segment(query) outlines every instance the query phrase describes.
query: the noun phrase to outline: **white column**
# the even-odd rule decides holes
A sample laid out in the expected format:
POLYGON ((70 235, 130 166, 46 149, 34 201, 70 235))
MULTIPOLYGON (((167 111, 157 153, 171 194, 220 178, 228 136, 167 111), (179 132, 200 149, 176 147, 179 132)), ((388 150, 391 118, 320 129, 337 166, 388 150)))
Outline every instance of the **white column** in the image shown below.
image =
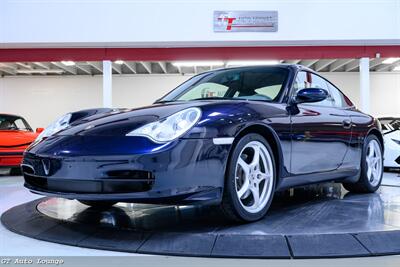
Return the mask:
POLYGON ((103 63, 103 107, 111 108, 112 106, 112 65, 111 61, 107 60, 104 60, 103 63))
POLYGON ((366 113, 370 113, 370 83, 369 62, 369 58, 360 58, 359 64, 360 84, 360 110, 366 113))

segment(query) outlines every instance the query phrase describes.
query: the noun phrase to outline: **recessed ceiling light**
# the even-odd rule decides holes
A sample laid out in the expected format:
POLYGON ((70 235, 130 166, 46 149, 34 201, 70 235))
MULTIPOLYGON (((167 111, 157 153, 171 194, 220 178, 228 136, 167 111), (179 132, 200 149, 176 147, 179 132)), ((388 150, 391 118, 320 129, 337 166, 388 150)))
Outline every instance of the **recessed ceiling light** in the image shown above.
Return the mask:
POLYGON ((177 67, 189 67, 206 66, 220 66, 224 65, 224 62, 220 61, 181 61, 179 62, 172 62, 172 66, 173 65, 177 67))
POLYGON ((272 65, 280 63, 278 60, 256 60, 254 61, 229 61, 227 62, 227 66, 249 66, 266 65, 272 65))
POLYGON ((73 61, 62 61, 60 62, 66 66, 71 66, 75 65, 75 62, 73 61))
POLYGON ((124 61, 122 60, 115 60, 114 63, 120 65, 124 64, 124 61))
POLYGON ((394 57, 392 58, 388 58, 386 59, 381 63, 386 64, 391 64, 399 60, 400 60, 400 58, 394 57))

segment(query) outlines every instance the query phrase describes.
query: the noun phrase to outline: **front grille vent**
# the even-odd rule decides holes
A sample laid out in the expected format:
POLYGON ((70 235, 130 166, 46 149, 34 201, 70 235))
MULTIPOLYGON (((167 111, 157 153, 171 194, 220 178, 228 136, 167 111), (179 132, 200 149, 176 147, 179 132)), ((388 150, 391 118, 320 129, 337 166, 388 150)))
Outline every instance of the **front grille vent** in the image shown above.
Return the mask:
POLYGON ((112 179, 123 179, 142 180, 152 181, 154 180, 154 176, 151 172, 140 170, 110 170, 112 171, 107 171, 107 176, 112 179))

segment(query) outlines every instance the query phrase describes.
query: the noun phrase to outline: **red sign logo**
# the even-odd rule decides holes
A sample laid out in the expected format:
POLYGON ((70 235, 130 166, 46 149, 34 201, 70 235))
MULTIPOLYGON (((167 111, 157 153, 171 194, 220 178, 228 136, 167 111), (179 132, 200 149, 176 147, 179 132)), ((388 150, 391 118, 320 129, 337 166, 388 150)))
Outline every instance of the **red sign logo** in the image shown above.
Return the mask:
POLYGON ((223 18, 219 18, 217 19, 221 21, 222 20, 227 22, 226 30, 228 30, 228 31, 232 29, 232 25, 234 20, 236 20, 236 18, 225 17, 223 18))

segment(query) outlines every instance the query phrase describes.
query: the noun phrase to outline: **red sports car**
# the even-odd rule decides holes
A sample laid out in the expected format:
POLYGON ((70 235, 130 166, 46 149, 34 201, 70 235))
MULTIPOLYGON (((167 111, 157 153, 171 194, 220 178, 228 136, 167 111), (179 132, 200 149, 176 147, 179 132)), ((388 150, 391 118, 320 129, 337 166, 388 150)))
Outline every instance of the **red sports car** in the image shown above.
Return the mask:
POLYGON ((33 142, 41 131, 43 131, 43 128, 38 128, 35 133, 25 119, 19 116, 7 114, 0 114, 0 168, 11 168, 11 174, 19 173, 19 166, 21 163, 24 150, 33 142))

